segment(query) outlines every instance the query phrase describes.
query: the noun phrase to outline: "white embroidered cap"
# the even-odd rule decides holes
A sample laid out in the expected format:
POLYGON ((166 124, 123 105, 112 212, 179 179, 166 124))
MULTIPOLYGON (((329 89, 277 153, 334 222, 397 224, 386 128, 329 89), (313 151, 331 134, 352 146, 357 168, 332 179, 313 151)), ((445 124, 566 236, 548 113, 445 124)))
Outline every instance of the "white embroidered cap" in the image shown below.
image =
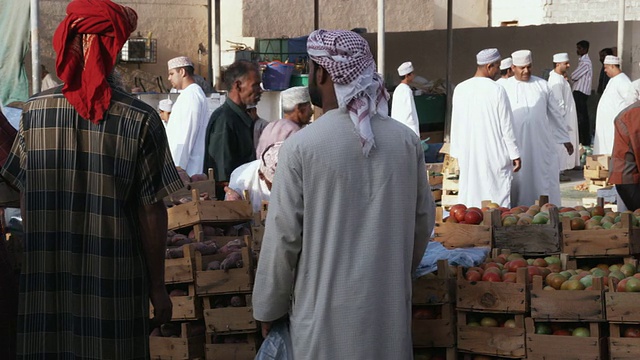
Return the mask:
POLYGON ((414 68, 411 62, 405 62, 399 66, 397 70, 400 77, 411 73, 414 71, 414 68))
POLYGON ((532 63, 532 54, 530 50, 519 50, 511 54, 513 65, 518 66, 524 66, 528 65, 532 63))
POLYGON ((566 53, 558 53, 553 55, 553 63, 568 62, 569 60, 569 55, 566 53))
POLYGON ((504 70, 508 69, 512 66, 513 62, 511 57, 506 57, 508 58, 503 59, 500 64, 500 70, 504 70))
POLYGON ((168 61, 168 68, 169 70, 177 68, 189 66, 194 67, 193 63, 188 57, 184 56, 180 56, 172 59, 168 61))
POLYGON ((607 55, 605 58, 603 63, 605 64, 616 65, 620 65, 620 61, 619 57, 611 55, 607 55))
POLYGON ((490 48, 490 49, 486 49, 482 50, 476 55, 477 65, 483 65, 490 64, 496 62, 500 60, 501 56, 497 48, 490 48))

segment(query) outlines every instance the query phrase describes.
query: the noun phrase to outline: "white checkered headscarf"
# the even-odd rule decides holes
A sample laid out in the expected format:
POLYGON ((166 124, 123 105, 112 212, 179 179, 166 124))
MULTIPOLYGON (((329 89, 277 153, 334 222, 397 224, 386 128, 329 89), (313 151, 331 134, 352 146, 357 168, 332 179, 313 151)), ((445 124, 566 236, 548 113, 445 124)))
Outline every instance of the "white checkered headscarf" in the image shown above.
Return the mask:
POLYGON ((372 115, 379 113, 386 117, 388 113, 388 103, 389 95, 384 86, 382 78, 376 71, 376 66, 368 44, 361 36, 353 32, 341 30, 329 31, 321 29, 313 32, 308 38, 307 49, 310 59, 324 68, 330 74, 336 92, 339 108, 348 111, 362 144, 364 157, 368 157, 370 150, 375 146, 374 135, 371 128, 370 120, 372 115))

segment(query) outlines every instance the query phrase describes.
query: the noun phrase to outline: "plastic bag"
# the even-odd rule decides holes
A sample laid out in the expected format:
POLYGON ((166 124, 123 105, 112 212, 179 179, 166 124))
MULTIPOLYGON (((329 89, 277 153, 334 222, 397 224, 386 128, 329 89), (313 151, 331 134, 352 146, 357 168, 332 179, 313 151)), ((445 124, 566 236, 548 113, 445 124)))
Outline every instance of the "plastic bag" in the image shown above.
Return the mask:
POLYGON ((423 257, 414 275, 417 278, 437 270, 437 261, 446 259, 450 265, 455 266, 471 267, 476 266, 483 262, 487 256, 490 249, 481 247, 473 248, 464 248, 448 250, 441 243, 434 241, 430 241, 423 257))
POLYGON ((284 321, 277 321, 272 326, 266 338, 262 344, 254 360, 293 360, 293 352, 288 322, 284 321))

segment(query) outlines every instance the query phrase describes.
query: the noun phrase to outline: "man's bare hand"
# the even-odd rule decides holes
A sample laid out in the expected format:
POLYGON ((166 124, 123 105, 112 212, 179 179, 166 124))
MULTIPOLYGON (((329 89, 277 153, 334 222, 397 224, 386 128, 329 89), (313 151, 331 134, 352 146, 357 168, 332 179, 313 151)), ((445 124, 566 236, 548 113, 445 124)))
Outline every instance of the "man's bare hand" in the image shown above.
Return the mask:
POLYGON ((513 171, 514 173, 519 171, 521 168, 521 159, 519 158, 517 159, 515 159, 511 162, 513 162, 513 171))
POLYGON ((573 145, 569 142, 565 142, 567 143, 564 143, 565 148, 567 149, 568 155, 572 155, 574 151, 573 145))
POLYGON ((172 303, 168 294, 165 286, 161 285, 150 289, 150 300, 153 306, 154 316, 152 320, 153 326, 157 327, 170 321, 172 316, 172 303))
POLYGON ((225 201, 235 201, 242 200, 242 197, 234 190, 227 186, 224 187, 225 195, 225 201))

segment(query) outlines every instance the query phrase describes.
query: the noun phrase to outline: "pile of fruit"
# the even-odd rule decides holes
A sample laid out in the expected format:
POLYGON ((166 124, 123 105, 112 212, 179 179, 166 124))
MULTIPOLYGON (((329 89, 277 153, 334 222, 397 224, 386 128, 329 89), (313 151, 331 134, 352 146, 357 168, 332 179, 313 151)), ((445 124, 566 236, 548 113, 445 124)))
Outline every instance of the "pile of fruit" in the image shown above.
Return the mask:
MULTIPOLYGON (((571 230, 586 230, 613 229, 621 229, 622 225, 621 218, 622 216, 620 212, 614 212, 610 209, 605 209, 600 206, 596 206, 590 209, 581 206, 577 206, 573 208, 568 207, 560 209, 559 214, 562 217, 566 217, 570 218, 571 230)), ((640 226, 640 210, 636 210, 635 212, 628 211, 622 212, 631 214, 632 226, 636 227, 640 226)))
POLYGON ((450 216, 444 219, 443 218, 444 222, 448 222, 464 224, 474 224, 476 225, 482 223, 483 219, 484 219, 483 212, 480 208, 474 207, 467 208, 464 204, 457 204, 450 207, 449 212, 450 216))
POLYGON ((585 324, 579 323, 568 323, 564 322, 560 323, 551 323, 541 322, 535 325, 535 334, 546 335, 573 336, 578 337, 589 337, 591 336, 589 328, 585 324))
POLYGON ((545 277, 554 272, 559 272, 561 269, 560 259, 555 256, 551 256, 543 258, 529 259, 524 259, 522 255, 515 253, 510 254, 501 254, 494 258, 487 258, 485 262, 476 267, 468 268, 465 273, 465 279, 470 281, 506 282, 515 283, 517 275, 516 273, 519 268, 527 268, 530 277, 537 275, 545 277))
POLYGON ((494 327, 514 328, 518 327, 513 314, 497 314, 489 313, 485 314, 479 313, 467 313, 467 326, 494 327))

